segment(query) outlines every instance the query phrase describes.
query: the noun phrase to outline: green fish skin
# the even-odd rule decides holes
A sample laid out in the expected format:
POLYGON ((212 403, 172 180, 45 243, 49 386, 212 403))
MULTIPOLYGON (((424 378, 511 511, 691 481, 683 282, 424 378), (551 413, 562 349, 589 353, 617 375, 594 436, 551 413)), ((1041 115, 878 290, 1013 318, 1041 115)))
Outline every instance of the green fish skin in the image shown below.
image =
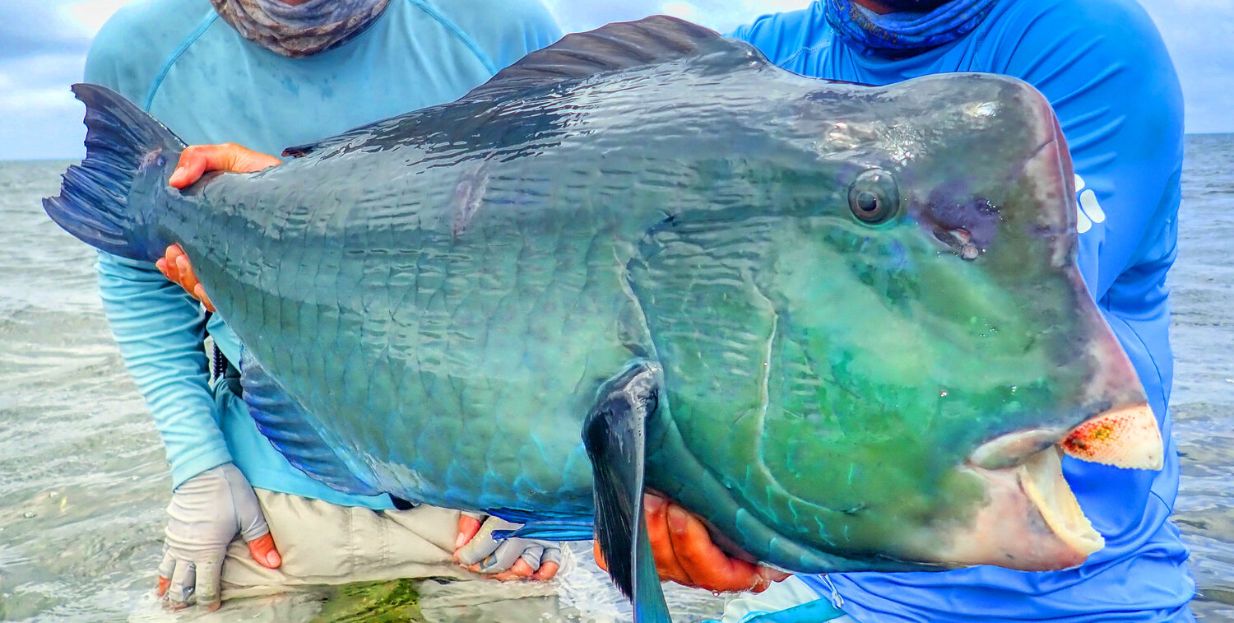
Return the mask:
MULTIPOLYGON (((343 489, 381 491, 430 504, 582 525, 596 512, 600 541, 626 594, 648 585, 639 491, 659 491, 705 519, 731 552, 797 572, 874 570, 996 564, 1025 570, 1077 565, 1101 544, 1061 478, 1058 446, 1080 424, 1114 413, 1138 423, 1148 407, 1134 372, 1082 284, 1077 268, 1073 179, 1066 148, 1049 105, 1032 87, 1013 79, 979 74, 940 75, 882 88, 816 81, 779 70, 748 45, 660 16, 572 36, 518 63, 456 103, 410 113, 288 152, 296 157, 265 173, 211 175, 181 194, 164 183, 182 146, 171 134, 100 87, 76 87, 87 108, 89 158, 69 171, 61 196, 46 201, 47 212, 74 235, 109 252, 149 261, 171 243, 182 244, 212 300, 267 375, 245 385, 256 420, 295 464, 343 489)), ((1152 467, 1138 454, 1120 465, 1152 467)))

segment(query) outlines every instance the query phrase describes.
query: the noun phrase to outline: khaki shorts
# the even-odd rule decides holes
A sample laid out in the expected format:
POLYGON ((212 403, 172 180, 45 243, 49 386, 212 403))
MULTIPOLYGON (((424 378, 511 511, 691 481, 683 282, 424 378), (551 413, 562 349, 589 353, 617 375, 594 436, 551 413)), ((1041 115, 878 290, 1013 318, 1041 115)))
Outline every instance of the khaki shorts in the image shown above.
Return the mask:
POLYGON ((511 582, 503 583, 472 574, 454 564, 451 557, 456 536, 458 512, 424 505, 405 511, 375 511, 365 508, 337 506, 326 502, 256 488, 256 493, 283 560, 281 568, 272 570, 254 563, 243 541, 232 542, 222 570, 222 596, 224 600, 286 593, 314 586, 401 579, 436 578, 419 585, 421 609, 428 620, 508 621, 513 609, 539 614, 528 621, 557 611, 556 583, 511 582))

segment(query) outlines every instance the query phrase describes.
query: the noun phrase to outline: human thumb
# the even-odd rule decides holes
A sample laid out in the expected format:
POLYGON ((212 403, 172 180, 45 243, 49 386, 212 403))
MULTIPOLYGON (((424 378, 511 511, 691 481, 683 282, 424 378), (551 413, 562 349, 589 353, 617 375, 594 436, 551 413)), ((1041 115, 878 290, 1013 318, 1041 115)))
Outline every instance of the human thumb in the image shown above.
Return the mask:
POLYGON ((247 542, 250 553, 255 561, 268 568, 278 568, 281 564, 281 556, 277 549, 256 495, 242 472, 232 464, 226 464, 222 469, 230 489, 238 529, 243 539, 247 542))
POLYGON ((273 569, 280 567, 282 561, 281 556, 276 547, 272 534, 268 533, 252 541, 249 541, 247 545, 251 556, 257 563, 268 568, 273 569))

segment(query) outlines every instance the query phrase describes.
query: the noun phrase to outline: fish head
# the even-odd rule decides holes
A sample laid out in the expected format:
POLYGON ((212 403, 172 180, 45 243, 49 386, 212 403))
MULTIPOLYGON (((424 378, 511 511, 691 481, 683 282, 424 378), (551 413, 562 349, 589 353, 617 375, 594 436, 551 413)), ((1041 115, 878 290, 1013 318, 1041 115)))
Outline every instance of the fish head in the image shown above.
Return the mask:
MULTIPOLYGON (((902 84, 902 98, 928 98, 936 104, 909 109, 921 131, 886 143, 900 158, 895 175, 902 185, 900 231, 886 241, 893 256, 898 244, 917 249, 918 285, 911 312, 898 320, 919 325, 921 338, 937 344, 929 363, 936 371, 938 395, 918 406, 946 409, 946 401, 957 398, 968 417, 932 419, 940 444, 956 443, 949 455, 956 463, 949 475, 958 490, 972 485, 982 496, 963 516, 922 526, 911 549, 945 563, 995 564, 1033 571, 1076 566, 1104 544, 1085 516, 1061 471, 1061 455, 1128 469, 1161 469, 1164 451, 1160 431, 1133 366, 1087 290, 1077 264, 1077 211, 1073 169, 1066 141, 1048 100, 1029 84, 1013 79, 984 75, 962 75, 902 84), (951 96, 929 94, 935 88, 945 88, 951 96), (925 243, 939 245, 931 255, 925 243), (903 150, 917 152, 903 159, 903 150)), ((870 200, 862 196, 871 174, 856 175, 849 199, 858 216, 870 200)))
MULTIPOLYGON (((917 79, 882 89, 829 87, 816 98, 815 177, 802 172, 795 217, 767 226, 757 265, 745 272, 753 303, 747 316, 762 368, 752 375, 749 406, 733 400, 709 408, 741 410, 726 425, 734 449, 692 448, 753 521, 776 532, 776 544, 754 555, 799 571, 806 556, 785 553, 790 543, 852 561, 898 560, 946 567, 988 564, 1024 570, 1062 569, 1078 565, 1103 545, 1062 474, 1063 455, 1123 468, 1160 469, 1163 456, 1161 434, 1134 369, 1088 292, 1077 266, 1076 199, 1068 148, 1050 105, 1040 93, 1019 80, 976 73, 917 79)), ((688 441, 700 435, 692 422, 676 418, 688 441)))

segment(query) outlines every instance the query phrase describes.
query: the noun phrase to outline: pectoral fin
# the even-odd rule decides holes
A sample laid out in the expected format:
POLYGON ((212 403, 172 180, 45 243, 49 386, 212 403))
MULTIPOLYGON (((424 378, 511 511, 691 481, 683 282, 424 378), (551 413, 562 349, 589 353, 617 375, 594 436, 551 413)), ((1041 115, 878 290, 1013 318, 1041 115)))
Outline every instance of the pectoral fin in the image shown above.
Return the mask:
POLYGON ((639 623, 671 623, 652 556, 643 509, 644 456, 647 420, 658 408, 659 384, 658 369, 646 363, 639 363, 605 385, 599 393, 597 403, 584 424, 584 443, 593 466, 596 538, 608 564, 610 575, 618 587, 633 602, 635 619, 639 623))

